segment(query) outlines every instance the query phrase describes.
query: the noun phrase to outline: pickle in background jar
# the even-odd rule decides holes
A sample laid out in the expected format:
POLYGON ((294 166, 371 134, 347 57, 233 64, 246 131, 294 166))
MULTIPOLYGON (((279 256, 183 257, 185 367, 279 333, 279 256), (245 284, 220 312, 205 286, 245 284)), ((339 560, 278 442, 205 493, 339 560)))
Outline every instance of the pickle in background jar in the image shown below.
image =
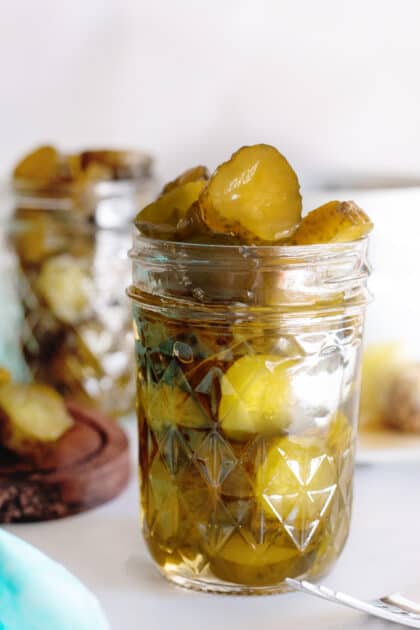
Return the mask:
POLYGON ((33 378, 38 382, 51 385, 60 392, 113 415, 130 412, 134 405, 134 381, 132 359, 127 343, 131 329, 131 318, 124 291, 131 267, 125 257, 131 241, 130 224, 139 207, 148 202, 153 182, 150 157, 140 151, 94 148, 75 153, 64 153, 51 146, 43 146, 24 157, 14 170, 12 181, 15 207, 10 238, 18 258, 19 292, 24 320, 20 334, 23 353, 33 378), (90 344, 82 344, 83 331, 89 328, 98 332, 90 336, 90 344))

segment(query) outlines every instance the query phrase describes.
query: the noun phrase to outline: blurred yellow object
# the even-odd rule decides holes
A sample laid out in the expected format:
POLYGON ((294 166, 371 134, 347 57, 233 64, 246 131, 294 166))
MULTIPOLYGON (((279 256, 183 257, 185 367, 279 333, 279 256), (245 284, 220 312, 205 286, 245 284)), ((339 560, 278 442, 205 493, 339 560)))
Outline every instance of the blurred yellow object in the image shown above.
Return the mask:
POLYGON ((63 254, 46 260, 38 276, 37 286, 39 293, 45 300, 55 317, 62 322, 69 324, 75 324, 82 320, 89 312, 90 306, 89 297, 92 289, 88 264, 68 254, 63 254))
POLYGON ((389 342, 380 344, 370 345, 365 349, 362 362, 362 377, 360 411, 360 417, 361 425, 375 425, 382 424, 382 420, 386 412, 389 391, 393 379, 398 373, 409 361, 405 352, 403 344, 396 342, 389 342))
POLYGON ((23 158, 15 167, 13 175, 15 179, 33 180, 37 180, 47 184, 53 182, 57 176, 59 171, 60 156, 58 152, 54 147, 46 145, 38 148, 23 158))
POLYGON ((410 363, 402 368, 393 378, 389 388, 388 397, 388 402, 384 417, 385 424, 390 427, 397 430, 410 433, 420 433, 420 364, 416 363, 410 363))
POLYGON ((4 368, 0 367, 0 386, 10 382, 11 380, 11 376, 9 372, 4 368))

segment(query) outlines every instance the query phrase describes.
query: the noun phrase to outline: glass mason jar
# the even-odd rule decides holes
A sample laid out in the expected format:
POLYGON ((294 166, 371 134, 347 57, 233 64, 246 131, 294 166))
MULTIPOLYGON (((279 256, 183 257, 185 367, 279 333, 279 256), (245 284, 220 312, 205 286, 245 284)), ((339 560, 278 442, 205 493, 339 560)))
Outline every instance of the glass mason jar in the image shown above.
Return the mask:
POLYGON ((20 341, 22 352, 32 378, 36 381, 50 384, 63 394, 112 415, 118 415, 134 410, 135 394, 131 337, 132 321, 124 290, 131 272, 126 250, 131 244, 131 222, 138 208, 149 200, 151 193, 150 157, 144 156, 144 170, 133 180, 98 181, 79 187, 61 182, 55 189, 38 190, 24 185, 15 185, 12 192, 13 206, 11 216, 10 241, 14 249, 18 273, 18 292, 22 314, 20 341))
POLYGON ((226 593, 265 593, 286 590, 285 577, 317 578, 327 571, 340 554, 348 534, 351 513, 354 448, 358 410, 360 360, 369 270, 366 239, 351 243, 292 247, 215 245, 172 243, 136 237, 131 253, 134 279, 128 291, 133 303, 137 368, 140 473, 143 533, 151 555, 162 573, 170 580, 182 586, 226 593))
POLYGON ((27 370, 21 352, 20 346, 16 342, 16 330, 19 325, 20 320, 20 316, 16 291, 16 287, 14 274, 15 270, 15 261, 12 250, 9 246, 7 235, 0 224, 0 273, 2 279, 0 283, 0 298, 2 318, 0 329, 0 367, 7 367, 7 369, 15 380, 20 381, 27 379, 27 370))

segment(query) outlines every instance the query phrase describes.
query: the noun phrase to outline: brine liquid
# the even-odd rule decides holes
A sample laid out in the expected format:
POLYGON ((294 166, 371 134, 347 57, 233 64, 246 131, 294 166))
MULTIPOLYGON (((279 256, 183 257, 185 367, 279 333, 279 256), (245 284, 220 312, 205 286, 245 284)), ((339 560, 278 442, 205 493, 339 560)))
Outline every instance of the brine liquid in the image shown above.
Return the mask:
POLYGON ((314 578, 325 573, 341 552, 347 537, 351 513, 352 491, 356 369, 360 344, 360 322, 353 318, 326 332, 302 328, 299 333, 287 334, 279 328, 263 329, 249 325, 237 328, 206 327, 202 323, 180 322, 150 313, 134 305, 138 370, 139 447, 143 533, 151 554, 162 572, 171 580, 185 586, 213 591, 254 593, 284 590, 285 577, 307 576, 314 578), (245 355, 258 355, 262 353, 296 359, 295 417, 287 430, 279 435, 256 434, 234 439, 223 431, 218 416, 223 375, 236 360, 245 355))

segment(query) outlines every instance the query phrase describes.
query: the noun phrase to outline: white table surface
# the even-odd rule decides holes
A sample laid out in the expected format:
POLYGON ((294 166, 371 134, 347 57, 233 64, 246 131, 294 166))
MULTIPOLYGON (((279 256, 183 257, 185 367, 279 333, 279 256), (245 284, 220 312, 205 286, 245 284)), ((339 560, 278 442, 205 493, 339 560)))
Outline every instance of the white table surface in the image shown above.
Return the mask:
MULTIPOLYGON (((169 584, 155 570, 149 558, 139 530, 137 481, 135 473, 135 434, 133 421, 129 427, 132 444, 133 476, 129 486, 120 497, 106 505, 81 515, 54 522, 9 526, 8 530, 36 546, 64 565, 84 582, 98 597, 109 619, 112 630, 154 630, 166 628, 173 630, 299 630, 335 630, 392 628, 392 624, 368 618, 356 612, 297 593, 264 597, 230 597, 185 591, 169 584)), ((420 462, 416 464, 380 465, 358 468, 356 473, 354 514, 350 538, 339 562, 325 582, 331 586, 367 598, 417 585, 420 600, 420 462)))

